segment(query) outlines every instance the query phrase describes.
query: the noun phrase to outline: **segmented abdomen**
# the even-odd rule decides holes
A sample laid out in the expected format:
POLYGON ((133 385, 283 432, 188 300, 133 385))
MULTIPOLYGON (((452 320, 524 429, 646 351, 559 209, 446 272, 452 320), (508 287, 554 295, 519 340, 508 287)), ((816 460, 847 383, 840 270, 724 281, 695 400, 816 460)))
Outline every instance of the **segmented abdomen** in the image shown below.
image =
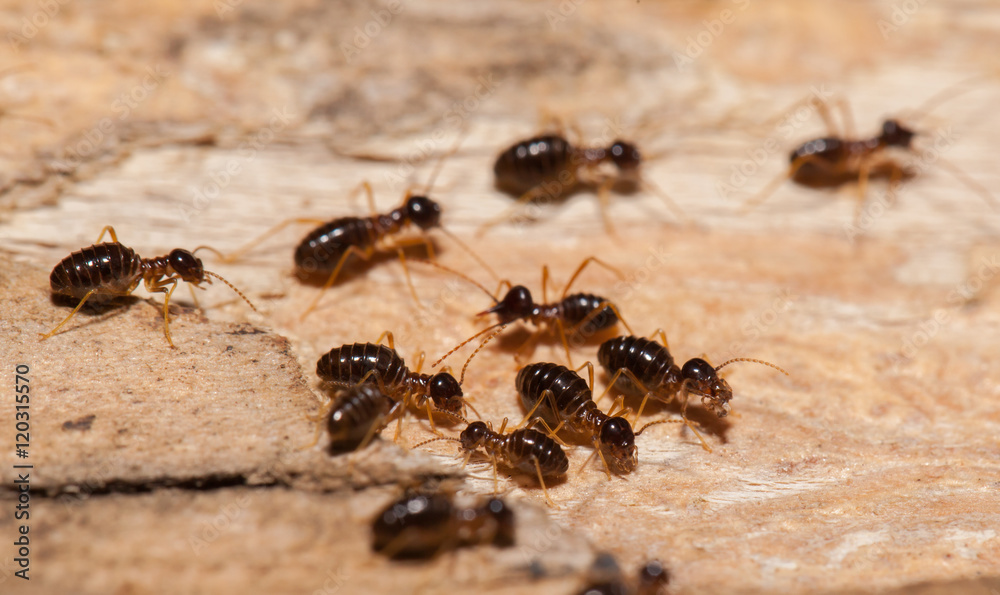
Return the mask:
MULTIPOLYGON (((606 341, 600 346, 597 359, 608 375, 612 376, 621 369, 628 369, 650 391, 673 381, 672 374, 676 369, 672 356, 664 346, 645 338, 632 336, 623 336, 606 341)), ((641 392, 629 378, 623 374, 617 378, 616 385, 628 392, 641 392)))
POLYGON ((619 319, 612 308, 607 304, 611 303, 605 298, 591 294, 580 293, 568 296, 560 303, 565 321, 572 325, 577 325, 587 319, 587 323, 577 331, 586 334, 610 328, 617 324, 619 319), (599 313, 589 316, 600 307, 601 309, 599 313))
POLYGON ((350 387, 360 383, 363 378, 366 383, 377 384, 380 380, 385 390, 391 394, 401 386, 408 373, 403 359, 393 350, 385 346, 368 343, 354 343, 332 349, 317 361, 317 375, 322 379, 332 384, 343 387, 350 387))
MULTIPOLYGON (((455 529, 455 509, 448 497, 440 494, 430 495, 408 495, 389 505, 376 518, 372 526, 373 540, 373 550, 384 551, 393 557, 408 558, 432 557, 446 547, 455 529)), ((450 544, 452 548, 460 544, 456 542, 450 544)))
POLYGON ((130 248, 114 242, 94 245, 72 253, 55 266, 50 276, 50 288, 55 293, 81 298, 92 289, 98 289, 97 295, 124 295, 130 292, 141 275, 143 268, 142 259, 130 248))
POLYGON ((297 268, 307 273, 322 272, 332 272, 349 246, 363 248, 372 244, 375 238, 373 221, 369 218, 345 217, 331 221, 316 228, 305 237, 296 248, 294 259, 297 268))
POLYGON ((790 162, 794 164, 798 159, 809 158, 825 162, 829 164, 836 164, 843 158, 845 145, 842 140, 835 137, 828 137, 824 138, 814 139, 804 143, 791 152, 790 157, 790 162))
POLYGON ((548 399, 540 404, 535 415, 543 418, 548 424, 555 424, 564 419, 575 427, 575 422, 582 419, 582 414, 586 408, 596 407, 592 399, 591 391, 584 380, 574 372, 560 365, 552 363, 535 363, 522 368, 516 377, 516 386, 525 409, 531 410, 547 389, 553 393, 557 411, 552 411, 548 399))
POLYGON ((538 186, 544 182, 558 179, 561 173, 569 169, 571 165, 573 150, 568 141, 560 136, 554 135, 546 135, 522 141, 510 147, 499 155, 494 166, 494 172, 497 185, 503 189, 518 194, 526 192, 538 186))
POLYGON ((384 425, 385 419, 394 403, 390 398, 383 394, 375 384, 364 384, 342 389, 334 396, 335 401, 327 421, 327 426, 331 440, 330 449, 337 452, 355 450, 364 439, 373 437, 382 428, 372 429, 376 425, 384 425))
POLYGON ((568 470, 568 460, 562 448, 550 437, 538 431, 531 429, 521 429, 513 432, 507 437, 509 448, 508 453, 511 465, 526 473, 535 474, 536 470, 534 462, 536 459, 543 477, 564 475, 568 470))

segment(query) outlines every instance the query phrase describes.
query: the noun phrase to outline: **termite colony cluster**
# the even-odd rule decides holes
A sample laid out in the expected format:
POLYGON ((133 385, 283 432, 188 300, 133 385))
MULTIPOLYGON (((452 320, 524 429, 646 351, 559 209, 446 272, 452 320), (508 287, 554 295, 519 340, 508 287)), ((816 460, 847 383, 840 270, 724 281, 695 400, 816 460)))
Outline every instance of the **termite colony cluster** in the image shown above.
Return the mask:
MULTIPOLYGON (((584 268, 594 264, 621 275, 615 267, 592 255, 582 260, 555 302, 547 299, 548 268, 544 268, 540 303, 525 286, 502 280, 496 293, 436 260, 427 231, 442 230, 493 275, 488 265, 442 225, 442 206, 424 193, 407 195, 399 208, 366 217, 342 217, 321 224, 304 237, 294 251, 294 266, 302 273, 324 277, 323 290, 333 286, 352 255, 368 263, 377 251, 397 252, 406 269, 403 247, 425 244, 429 259, 416 261, 430 270, 458 277, 487 294, 493 303, 477 316, 495 316, 495 323, 456 346, 431 365, 435 368, 464 345, 483 337, 456 377, 449 370, 422 374, 423 357, 413 371, 396 351, 391 331, 373 342, 350 342, 334 347, 317 360, 316 373, 330 394, 316 419, 315 446, 326 428, 325 449, 333 455, 364 449, 394 420, 396 442, 406 413, 428 420, 433 436, 412 448, 438 441, 455 441, 468 462, 476 453, 491 461, 494 473, 494 497, 473 505, 459 505, 447 493, 411 491, 378 514, 373 523, 373 548, 391 558, 424 558, 463 545, 491 544, 502 547, 514 543, 514 512, 497 494, 497 468, 532 477, 548 505, 558 506, 545 488, 568 474, 570 444, 590 448, 609 478, 634 472, 641 460, 636 440, 651 426, 671 422, 683 423, 709 452, 712 447, 688 416, 689 400, 720 419, 729 413, 734 391, 719 372, 733 362, 755 362, 786 372, 772 363, 739 357, 714 366, 698 356, 682 363, 674 359, 662 329, 647 338, 635 335, 617 304, 595 293, 569 293, 584 268), (510 378, 526 415, 509 430, 507 420, 469 420, 469 410, 478 415, 465 397, 465 373, 473 358, 495 337, 515 322, 529 322, 538 329, 515 354, 517 370, 510 378), (594 399, 594 365, 573 366, 568 337, 610 331, 620 325, 626 332, 601 343, 595 358, 609 378, 604 394, 594 399), (556 334, 565 349, 566 363, 525 361, 542 332, 556 334), (673 405, 679 417, 652 419, 634 431, 650 399, 673 405), (606 411, 597 404, 612 389, 620 394, 606 411), (461 427, 457 436, 443 435, 437 426, 461 427), (414 238, 399 235, 411 226, 421 230, 414 238)), ((675 210, 676 205, 640 177, 641 153, 634 144, 620 139, 605 147, 577 147, 557 133, 519 141, 499 154, 494 167, 496 186, 516 196, 520 206, 542 196, 556 181, 565 193, 580 185, 594 188, 603 206, 614 185, 627 181, 657 193, 675 210)), ((177 248, 164 257, 143 258, 119 242, 114 230, 107 226, 96 241, 109 232, 112 241, 84 248, 59 262, 51 273, 51 292, 79 300, 75 309, 43 338, 57 334, 89 299, 129 295, 143 281, 148 291, 164 293, 163 332, 171 347, 169 301, 180 280, 197 286, 219 278, 253 307, 249 299, 218 275, 207 270, 193 252, 177 248)), ((892 189, 906 172, 884 155, 889 146, 912 150, 915 132, 896 120, 886 120, 879 134, 866 140, 831 136, 808 141, 791 151, 789 171, 781 178, 813 185, 834 185, 852 178, 863 186, 872 174, 886 173, 892 189)), ((668 573, 655 561, 644 566, 636 583, 623 579, 614 563, 599 558, 590 581, 592 592, 654 592, 668 582, 668 573)), ((220 260, 232 263, 261 242, 258 238, 220 260)), ((745 204, 758 204, 775 189, 772 183, 745 204)), ((315 308, 324 291, 320 291, 303 316, 315 308)), ((374 211, 371 186, 363 184, 374 211)), ((409 291, 420 302, 407 272, 409 291)), ((289 224, 292 219, 267 232, 262 238, 289 224)), ((484 222, 484 230, 499 221, 484 222)))

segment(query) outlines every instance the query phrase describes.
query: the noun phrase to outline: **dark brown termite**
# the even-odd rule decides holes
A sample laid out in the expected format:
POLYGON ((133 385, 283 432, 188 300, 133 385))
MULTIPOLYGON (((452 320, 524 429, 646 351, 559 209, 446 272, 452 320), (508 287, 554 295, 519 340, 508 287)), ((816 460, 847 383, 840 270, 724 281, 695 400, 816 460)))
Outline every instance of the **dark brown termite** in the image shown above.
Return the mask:
POLYGON ((403 401, 396 401, 386 395, 376 383, 362 383, 338 389, 331 400, 312 421, 318 422, 314 441, 304 448, 310 448, 318 442, 323 421, 330 439, 329 450, 334 454, 352 451, 365 447, 388 423, 403 405, 403 401))
POLYGON ((69 296, 80 300, 71 313, 50 332, 42 335, 42 341, 56 334, 80 309, 91 298, 108 299, 130 295, 142 281, 149 293, 164 293, 163 315, 164 319, 164 334, 170 346, 174 347, 169 328, 169 304, 171 296, 179 281, 183 281, 200 288, 202 283, 210 284, 213 277, 220 280, 236 292, 252 309, 257 310, 247 297, 238 289, 216 273, 205 270, 201 260, 193 255, 200 249, 213 249, 203 246, 193 251, 174 249, 168 255, 151 258, 142 258, 132 249, 119 243, 113 226, 105 226, 98 238, 96 244, 73 253, 58 263, 50 275, 51 293, 69 296), (111 236, 112 242, 100 243, 106 232, 111 236))
MULTIPOLYGON (((896 189, 903 179, 913 174, 888 153, 893 147, 920 157, 922 150, 913 141, 918 137, 927 135, 907 125, 897 118, 888 118, 884 120, 878 133, 868 138, 858 137, 853 131, 853 122, 846 101, 839 99, 835 102, 842 113, 843 130, 837 130, 827 101, 813 96, 805 102, 817 109, 827 127, 828 135, 805 141, 790 152, 788 170, 745 201, 743 209, 748 210, 762 203, 771 196, 784 181, 789 179, 802 185, 816 188, 835 187, 851 181, 858 182, 858 198, 855 211, 855 225, 859 223, 867 197, 868 180, 875 176, 889 178, 887 197, 889 204, 894 202, 896 189)), ((991 192, 949 161, 943 159, 935 148, 932 158, 924 160, 934 162, 975 192, 994 210, 999 204, 991 192)), ((973 77, 948 88, 932 97, 910 116, 909 120, 924 116, 942 103, 971 89, 957 88, 977 79, 996 76, 991 74, 973 77)))
POLYGON ((226 257, 226 261, 233 261, 259 245, 261 241, 291 224, 309 224, 318 225, 299 242, 294 252, 294 263, 297 274, 303 280, 317 275, 326 277, 322 289, 301 315, 302 320, 316 307, 325 291, 334 284, 351 255, 369 262, 377 252, 386 253, 396 252, 403 267, 405 278, 411 295, 419 307, 420 303, 407 267, 404 249, 410 246, 425 245, 429 261, 435 260, 434 247, 428 234, 429 230, 438 230, 466 251, 494 277, 492 269, 467 245, 441 225, 442 207, 427 196, 446 157, 459 149, 457 145, 439 160, 423 193, 415 195, 408 191, 401 205, 386 213, 377 213, 372 187, 366 180, 358 186, 365 190, 371 214, 367 217, 349 216, 327 221, 309 218, 296 218, 285 220, 226 257), (399 237, 408 227, 416 227, 421 233, 416 237, 399 237))
POLYGON ((733 392, 727 381, 718 375, 719 370, 733 362, 753 362, 771 367, 787 375, 785 371, 771 363, 750 358, 735 358, 714 367, 702 358, 691 358, 681 368, 676 364, 669 350, 665 333, 661 328, 653 334, 660 337, 663 344, 642 337, 624 336, 611 339, 601 345, 598 352, 598 361, 610 378, 609 385, 616 386, 625 393, 644 396, 634 419, 641 414, 649 398, 665 402, 677 401, 680 405, 682 420, 697 436, 705 450, 711 451, 704 439, 687 418, 688 395, 693 394, 701 398, 702 404, 721 418, 728 414, 733 392))
MULTIPOLYGON (((434 423, 434 410, 456 419, 462 419, 461 414, 466 406, 472 407, 465 400, 460 382, 449 372, 442 372, 432 375, 419 373, 424 359, 421 354, 416 371, 411 371, 395 350, 392 333, 386 332, 374 343, 362 343, 346 344, 331 350, 317 361, 317 375, 324 381, 335 387, 343 389, 367 383, 377 385, 381 392, 404 409, 410 406, 426 409, 430 423, 434 423), (379 344, 383 337, 388 337, 389 346, 379 344)), ((401 429, 397 426, 396 438, 401 429)))
POLYGON ((549 270, 547 265, 542 267, 542 303, 535 303, 529 289, 522 285, 513 285, 507 280, 501 281, 496 293, 490 293, 486 288, 463 273, 426 260, 421 262, 435 266, 462 278, 488 295, 494 302, 494 306, 477 314, 481 316, 495 314, 498 322, 463 341, 432 364, 434 368, 456 351, 468 343, 498 327, 502 327, 519 320, 532 323, 538 330, 517 350, 516 359, 520 363, 523 354, 529 353, 546 329, 556 329, 566 351, 567 361, 572 367, 572 361, 568 336, 587 337, 613 327, 620 322, 630 332, 630 328, 616 305, 604 297, 589 293, 569 293, 570 288, 584 269, 591 263, 595 263, 624 278, 619 270, 596 257, 591 256, 583 260, 566 284, 559 301, 548 303, 547 292, 549 270), (499 290, 506 284, 509 288, 503 299, 498 299, 499 290))
POLYGON ((637 452, 633 430, 626 417, 612 415, 615 405, 607 414, 599 410, 593 399, 590 386, 575 372, 563 366, 552 363, 535 363, 524 367, 518 372, 515 383, 523 405, 527 411, 526 419, 540 418, 553 434, 565 426, 575 433, 589 437, 609 473, 627 473, 633 471, 637 463, 637 452))
POLYGON ((648 562, 639 569, 637 580, 633 583, 627 581, 614 557, 608 553, 600 553, 595 559, 587 573, 587 585, 580 591, 578 595, 656 595, 663 593, 670 580, 670 574, 660 561, 654 560, 648 562))
POLYGON ((478 449, 482 449, 493 463, 495 492, 497 477, 496 471, 499 462, 525 473, 536 475, 547 501, 551 504, 543 477, 561 477, 568 472, 568 460, 562 448, 554 439, 543 433, 530 428, 520 428, 504 434, 509 419, 504 418, 499 431, 494 431, 491 423, 480 421, 470 422, 457 438, 438 437, 417 444, 414 449, 438 440, 446 440, 458 442, 467 453, 466 462, 478 449))
POLYGON ((674 213, 678 219, 686 219, 672 199, 641 176, 642 155, 634 143, 622 140, 614 140, 608 146, 576 147, 560 133, 542 135, 518 141, 501 152, 495 161, 494 172, 496 187, 518 198, 514 210, 482 226, 483 230, 511 218, 518 208, 531 201, 562 199, 581 187, 596 188, 603 221, 608 233, 613 234, 613 227, 607 213, 610 190, 618 185, 631 187, 642 186, 654 192, 674 213))
POLYGON ((490 544, 499 547, 509 547, 515 543, 516 529, 514 513, 506 502, 497 498, 492 498, 477 506, 460 506, 455 504, 450 496, 440 493, 427 494, 411 493, 390 504, 375 517, 372 527, 373 541, 373 550, 391 559, 426 559, 459 547, 490 544))

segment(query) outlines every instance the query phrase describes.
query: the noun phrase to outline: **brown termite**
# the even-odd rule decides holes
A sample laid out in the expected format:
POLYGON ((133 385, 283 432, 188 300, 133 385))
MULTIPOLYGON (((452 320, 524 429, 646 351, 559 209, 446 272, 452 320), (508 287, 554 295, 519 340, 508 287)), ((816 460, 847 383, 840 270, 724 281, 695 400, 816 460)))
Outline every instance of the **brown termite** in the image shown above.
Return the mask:
POLYGON ((442 207, 427 196, 446 157, 458 149, 458 144, 439 161, 423 194, 413 194, 408 191, 401 205, 386 213, 377 213, 372 187, 366 180, 358 186, 365 190, 371 213, 368 217, 347 216, 328 221, 308 218, 296 218, 285 220, 226 257, 226 261, 233 261, 260 244, 261 241, 293 223, 319 225, 300 241, 294 253, 294 264, 298 276, 303 279, 319 275, 327 276, 322 289, 301 315, 302 320, 316 307, 325 291, 334 284, 349 257, 353 255, 367 262, 378 252, 396 252, 403 267, 405 278, 411 295, 419 307, 420 303, 407 267, 404 248, 419 245, 425 246, 429 260, 435 260, 433 245, 428 234, 433 228, 443 233, 467 252, 495 277, 491 268, 461 240, 441 225, 442 207), (397 237, 411 225, 421 231, 418 237, 401 238, 397 237))
POLYGON ((649 426, 667 422, 659 421, 651 422, 637 432, 633 432, 632 426, 624 416, 626 412, 620 397, 606 414, 598 408, 593 398, 593 366, 587 361, 581 368, 588 367, 590 375, 590 385, 573 370, 554 363, 537 363, 526 366, 518 372, 515 383, 523 405, 527 411, 525 419, 530 420, 536 417, 553 435, 565 426, 575 433, 589 438, 605 466, 608 475, 628 473, 635 469, 638 460, 635 438, 649 426))
POLYGON ((381 431, 401 408, 404 402, 394 400, 384 393, 377 383, 360 383, 355 385, 338 389, 331 400, 312 421, 319 422, 314 440, 306 448, 310 448, 317 443, 324 420, 330 438, 329 449, 333 454, 348 452, 363 448, 381 431))
POLYGON ((608 553, 600 553, 595 559, 587 573, 587 586, 579 592, 579 595, 655 595, 661 592, 669 584, 670 574, 660 561, 654 560, 648 562, 639 569, 637 580, 630 584, 626 579, 613 556, 608 553))
POLYGON ((482 226, 481 231, 511 218, 518 208, 531 201, 560 199, 566 197, 580 187, 596 188, 603 221, 608 234, 615 234, 607 212, 610 190, 616 186, 643 186, 652 191, 672 210, 678 219, 687 219, 670 197, 641 176, 642 155, 634 143, 623 140, 613 140, 609 146, 576 147, 561 134, 545 134, 516 142, 501 152, 495 161, 494 172, 496 186, 501 190, 519 198, 514 208, 506 214, 482 226), (608 171, 608 163, 613 171, 608 171))
POLYGON ((174 249, 168 255, 151 258, 142 258, 132 249, 119 243, 113 226, 105 226, 98 238, 96 244, 73 253, 58 263, 50 275, 51 291, 55 294, 69 296, 81 300, 71 313, 50 332, 42 335, 42 341, 59 332, 90 298, 108 299, 130 295, 142 280, 149 293, 165 293, 163 308, 164 333, 169 345, 174 348, 169 328, 169 299, 180 280, 200 288, 202 283, 212 284, 212 276, 223 282, 235 292, 256 312, 255 307, 241 291, 216 273, 204 269, 202 261, 193 255, 200 249, 214 250, 203 245, 194 251, 174 249), (100 243, 106 232, 110 235, 112 242, 100 243))
POLYGON ((372 526, 373 550, 391 559, 428 559, 446 551, 465 546, 490 544, 499 547, 508 547, 514 544, 516 539, 516 525, 513 510, 500 498, 492 498, 477 506, 457 506, 450 496, 440 493, 425 494, 410 493, 385 507, 375 518, 372 526))
MULTIPOLYGON (((806 101, 818 110, 828 130, 828 136, 809 140, 794 148, 789 155, 790 166, 788 170, 745 201, 742 209, 747 210, 759 205, 772 195, 784 181, 790 179, 799 184, 815 188, 836 187, 850 181, 858 181, 858 198, 855 210, 855 226, 859 222, 867 197, 868 180, 874 176, 889 177, 887 196, 890 203, 895 200, 895 192, 900 182, 911 175, 910 171, 887 154, 889 149, 895 148, 920 156, 920 148, 914 144, 914 138, 928 135, 906 125, 900 119, 890 118, 884 120, 878 133, 868 138, 858 138, 853 131, 853 122, 846 103, 842 98, 835 102, 841 111, 844 130, 840 132, 835 125, 827 101, 812 97, 806 101)), ((945 160, 935 150, 933 161, 975 192, 993 209, 997 209, 997 201, 992 193, 953 164, 945 160)), ((956 87, 988 75, 980 75, 966 80, 935 95, 913 113, 923 117, 938 105, 968 90, 956 87)))
POLYGON ((641 567, 638 574, 635 591, 636 595, 657 595, 663 592, 669 583, 671 578, 669 570, 658 560, 652 560, 641 567))
POLYGON ((589 436, 609 473, 627 473, 632 471, 637 463, 637 452, 633 430, 625 416, 611 416, 615 406, 606 414, 598 409, 592 397, 591 387, 575 372, 563 366, 552 363, 536 363, 524 367, 518 372, 515 383, 523 405, 528 410, 525 420, 537 415, 554 434, 564 425, 578 434, 589 436))
MULTIPOLYGON (((434 421, 434 410, 459 420, 465 407, 471 407, 464 398, 461 384, 450 372, 442 372, 431 375, 419 373, 423 362, 423 355, 419 358, 416 372, 408 369, 403 359, 394 349, 394 339, 392 333, 387 331, 374 343, 362 343, 346 344, 331 350, 317 361, 317 375, 324 381, 337 388, 348 388, 367 383, 376 384, 380 391, 404 409, 411 405, 416 408, 424 408, 432 425, 434 421), (378 344, 387 337, 389 346, 378 344)), ((401 430, 397 425, 396 438, 401 430)))
POLYGON ((530 322, 538 329, 517 351, 516 359, 520 362, 522 353, 529 353, 546 328, 557 330, 566 352, 567 362, 572 366, 568 335, 587 337, 613 327, 620 322, 625 328, 632 332, 616 305, 606 298, 590 293, 569 293, 570 288, 584 269, 591 263, 595 263, 607 269, 623 279, 624 275, 616 268, 595 257, 591 256, 583 260, 567 283, 558 302, 549 303, 547 297, 549 270, 546 264, 542 269, 542 303, 535 303, 530 292, 524 285, 513 285, 507 280, 501 281, 496 293, 491 293, 480 284, 462 273, 434 263, 422 262, 436 266, 460 277, 482 290, 495 302, 494 306, 477 314, 481 316, 492 314, 497 316, 497 323, 475 334, 462 342, 432 364, 434 368, 456 351, 468 343, 497 327, 502 327, 519 320, 530 322), (496 297, 504 284, 510 288, 501 300, 496 297))
POLYGON ((788 375, 783 369, 771 363, 756 359, 742 358, 731 359, 716 367, 701 358, 692 358, 679 368, 670 353, 665 333, 661 328, 653 334, 663 340, 661 344, 649 339, 635 336, 624 336, 611 339, 601 345, 598 352, 598 361, 610 378, 609 386, 616 386, 625 393, 644 396, 634 419, 640 416, 649 398, 665 402, 676 401, 680 403, 682 420, 697 436, 705 450, 712 450, 687 418, 688 395, 693 394, 700 397, 703 405, 721 418, 728 414, 733 393, 727 381, 718 375, 718 371, 733 362, 752 362, 768 366, 788 375))
POLYGON ((495 492, 496 488, 498 462, 502 463, 524 473, 536 475, 547 501, 551 504, 544 480, 545 477, 560 477, 567 473, 569 464, 566 455, 560 445, 554 439, 543 433, 530 428, 520 428, 504 434, 509 419, 504 418, 499 431, 494 431, 491 423, 480 421, 470 422, 457 438, 439 437, 414 445, 414 449, 435 441, 444 440, 458 442, 467 453, 465 463, 479 448, 484 451, 493 464, 495 492))

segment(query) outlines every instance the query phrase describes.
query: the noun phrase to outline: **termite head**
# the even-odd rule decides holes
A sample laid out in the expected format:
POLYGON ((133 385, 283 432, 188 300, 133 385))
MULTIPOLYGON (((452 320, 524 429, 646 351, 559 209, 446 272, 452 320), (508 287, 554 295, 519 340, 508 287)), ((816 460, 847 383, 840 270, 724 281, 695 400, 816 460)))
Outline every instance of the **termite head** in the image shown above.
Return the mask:
POLYGON ((196 284, 206 281, 211 283, 211 280, 205 277, 205 271, 201 260, 196 257, 192 252, 182 249, 174 249, 169 254, 167 258, 169 267, 182 279, 187 282, 196 284))
POLYGON ((530 291, 524 286, 518 285, 512 287, 503 298, 493 307, 479 314, 497 314, 499 324, 506 324, 516 320, 530 317, 534 312, 535 306, 530 291))
POLYGON ((515 518, 513 510, 502 500, 498 498, 492 498, 484 505, 484 509, 492 520, 494 525, 492 543, 497 546, 502 547, 507 547, 512 546, 515 542, 515 518))
POLYGON ((641 164, 642 160, 641 154, 636 146, 630 143, 620 140, 616 140, 611 146, 609 150, 610 158, 617 168, 624 173, 632 173, 636 172, 641 164))
POLYGON ((640 569, 639 576, 639 593, 659 593, 670 581, 670 573, 668 569, 664 567, 662 563, 656 560, 649 562, 640 569))
POLYGON ((443 410, 452 413, 457 414, 461 413, 464 402, 462 398, 463 394, 461 386, 458 382, 450 373, 442 372, 431 377, 429 381, 429 389, 428 394, 437 409, 443 410))
POLYGON ((390 504, 376 517, 372 525, 373 549, 393 558, 428 558, 434 556, 441 548, 429 546, 425 537, 429 530, 447 525, 456 511, 449 496, 438 494, 409 494, 390 504))
POLYGON ((630 424, 624 417, 612 417, 603 424, 600 431, 600 448, 606 462, 614 473, 629 473, 637 466, 637 449, 635 445, 635 436, 630 424))
POLYGON ((439 204, 425 196, 412 196, 407 199, 405 206, 409 219, 417 226, 424 230, 439 227, 440 225, 441 208, 439 204))
POLYGON ((885 145, 909 149, 913 138, 917 133, 905 127, 896 120, 891 119, 884 121, 880 138, 885 145))
POLYGON ((486 440, 490 433, 490 431, 486 423, 481 421, 475 421, 468 425, 466 429, 460 434, 460 443, 465 450, 474 450, 485 444, 486 440))
POLYGON ((732 390, 727 381, 719 376, 716 370, 705 360, 698 358, 693 358, 684 364, 680 372, 689 392, 699 395, 704 406, 716 413, 718 417, 725 417, 728 413, 729 407, 728 403, 732 398, 732 390))

